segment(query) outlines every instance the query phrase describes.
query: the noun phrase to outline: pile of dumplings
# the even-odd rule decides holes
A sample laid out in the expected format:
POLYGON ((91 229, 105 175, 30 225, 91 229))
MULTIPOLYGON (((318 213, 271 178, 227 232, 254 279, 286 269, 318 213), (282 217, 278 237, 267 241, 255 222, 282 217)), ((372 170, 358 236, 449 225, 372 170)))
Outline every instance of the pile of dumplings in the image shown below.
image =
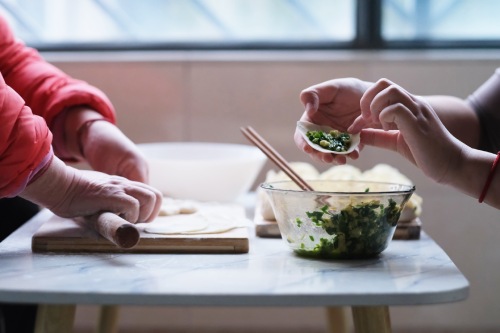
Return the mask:
MULTIPOLYGON (((358 168, 351 165, 342 165, 334 166, 327 170, 321 173, 311 164, 304 162, 291 162, 289 166, 305 180, 357 180, 387 182, 409 185, 413 185, 412 181, 397 169, 387 164, 377 164, 372 168, 363 172, 358 168)), ((422 198, 415 193, 413 194, 403 210, 399 222, 408 222, 413 220, 420 216, 422 209, 422 198)), ((263 190, 259 188, 258 195, 258 207, 263 219, 269 221, 276 221, 269 199, 263 190)), ((289 180, 289 178, 284 172, 280 171, 270 170, 266 175, 266 182, 285 180, 289 180)))

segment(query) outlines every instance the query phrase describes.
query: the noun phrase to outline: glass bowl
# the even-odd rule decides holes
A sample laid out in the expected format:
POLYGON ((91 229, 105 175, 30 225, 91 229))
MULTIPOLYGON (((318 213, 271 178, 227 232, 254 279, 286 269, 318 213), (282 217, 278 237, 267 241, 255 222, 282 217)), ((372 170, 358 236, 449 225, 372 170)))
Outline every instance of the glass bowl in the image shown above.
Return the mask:
POLYGON ((402 210, 416 188, 412 185, 362 181, 312 180, 308 182, 315 191, 304 191, 291 181, 280 181, 264 183, 260 186, 268 195, 283 239, 293 251, 300 255, 305 256, 330 259, 344 259, 367 258, 376 256, 386 249, 393 236, 399 218, 402 210))

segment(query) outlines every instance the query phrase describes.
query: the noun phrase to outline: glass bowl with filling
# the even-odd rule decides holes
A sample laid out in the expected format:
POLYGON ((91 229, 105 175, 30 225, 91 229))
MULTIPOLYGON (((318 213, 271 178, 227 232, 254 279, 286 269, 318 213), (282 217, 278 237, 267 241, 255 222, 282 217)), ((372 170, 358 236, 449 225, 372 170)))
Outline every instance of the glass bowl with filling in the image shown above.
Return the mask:
POLYGON ((315 180, 308 182, 315 191, 302 191, 293 181, 282 181, 270 182, 261 184, 261 188, 267 193, 279 227, 282 238, 295 253, 302 256, 330 259, 345 259, 368 258, 376 256, 386 249, 391 241, 403 208, 415 190, 414 185, 408 185, 378 182, 360 181, 315 180))

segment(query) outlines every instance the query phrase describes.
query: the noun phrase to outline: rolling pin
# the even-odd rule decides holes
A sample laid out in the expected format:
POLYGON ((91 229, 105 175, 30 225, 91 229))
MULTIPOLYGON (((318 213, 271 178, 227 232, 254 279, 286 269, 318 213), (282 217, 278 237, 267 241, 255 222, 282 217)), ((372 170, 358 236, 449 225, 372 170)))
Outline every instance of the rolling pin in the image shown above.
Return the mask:
POLYGON ((95 215, 85 217, 84 220, 102 236, 121 248, 128 249, 132 248, 138 244, 141 235, 135 225, 123 219, 119 216, 110 212, 103 212, 95 215))

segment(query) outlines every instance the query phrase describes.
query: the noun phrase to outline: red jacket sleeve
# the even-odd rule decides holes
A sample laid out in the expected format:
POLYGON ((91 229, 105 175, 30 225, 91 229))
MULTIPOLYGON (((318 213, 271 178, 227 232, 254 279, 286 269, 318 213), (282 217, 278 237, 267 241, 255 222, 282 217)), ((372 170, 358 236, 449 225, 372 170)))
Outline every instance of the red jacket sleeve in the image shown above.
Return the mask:
POLYGON ((34 113, 43 117, 51 130, 55 117, 67 107, 82 105, 88 106, 100 113, 111 122, 116 123, 115 112, 111 103, 103 92, 83 81, 73 79, 43 59, 37 51, 28 47, 23 43, 15 38, 5 19, 0 16, 0 72, 8 85, 14 89, 25 101, 34 113))
POLYGON ((0 74, 0 198, 14 196, 23 189, 34 172, 47 157, 51 152, 51 144, 52 136, 43 118, 33 115, 29 107, 26 106, 23 100, 14 90, 7 86, 2 76, 0 74))

